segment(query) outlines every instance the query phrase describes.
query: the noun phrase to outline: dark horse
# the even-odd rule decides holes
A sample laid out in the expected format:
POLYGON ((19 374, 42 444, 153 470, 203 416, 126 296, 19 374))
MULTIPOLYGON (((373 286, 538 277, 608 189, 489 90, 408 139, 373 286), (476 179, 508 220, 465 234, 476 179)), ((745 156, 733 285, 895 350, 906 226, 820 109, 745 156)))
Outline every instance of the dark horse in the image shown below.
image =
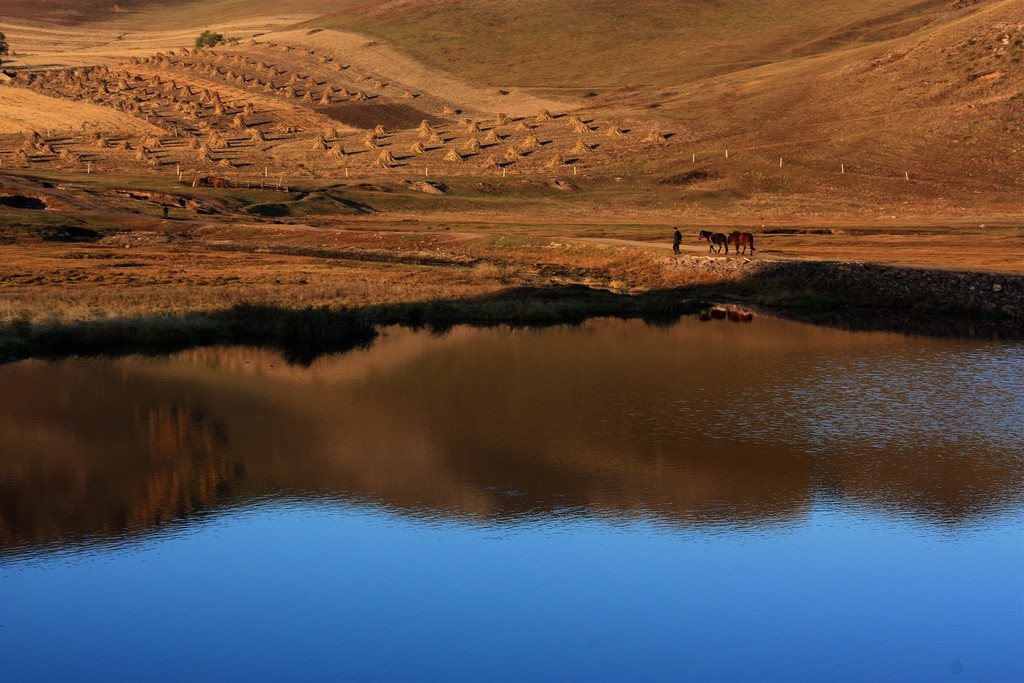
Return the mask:
POLYGON ((709 254, 713 251, 716 253, 720 253, 723 246, 724 246, 726 255, 729 253, 729 241, 725 234, 721 233, 712 233, 703 229, 699 234, 698 240, 704 239, 708 241, 709 245, 709 254))
POLYGON ((728 237, 729 242, 734 243, 736 252, 739 253, 746 253, 746 247, 749 246, 751 255, 755 249, 754 244, 754 234, 736 231, 732 231, 728 237), (741 252, 741 248, 744 250, 741 252))

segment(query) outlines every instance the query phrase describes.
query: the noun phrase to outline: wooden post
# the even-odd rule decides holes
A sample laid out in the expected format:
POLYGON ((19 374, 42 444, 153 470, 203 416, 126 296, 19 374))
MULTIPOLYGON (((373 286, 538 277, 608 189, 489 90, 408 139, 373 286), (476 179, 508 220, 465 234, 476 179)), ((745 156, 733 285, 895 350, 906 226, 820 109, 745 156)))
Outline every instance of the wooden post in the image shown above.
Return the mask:
POLYGON ((725 151, 725 158, 729 158, 729 151, 727 148, 725 151))
POLYGON ((783 159, 784 158, 780 157, 779 162, 779 167, 782 168, 783 166, 783 159))
POLYGON ((694 152, 692 155, 692 163, 695 163, 695 159, 696 155, 694 152))
POLYGON ((349 168, 347 167, 345 167, 345 175, 346 179, 349 178, 349 168))
POLYGON ((89 162, 87 162, 87 174, 91 174, 91 161, 89 162))
POLYGON ((909 172, 905 172, 905 178, 908 182, 909 180, 909 172))
POLYGON ((841 163, 841 173, 844 174, 845 174, 845 168, 844 164, 841 163))
POLYGON ((573 173, 575 177, 577 174, 577 168, 574 164, 573 169, 573 173))
POLYGON ((502 167, 502 177, 505 178, 506 176, 506 170, 508 170, 504 167, 502 167))

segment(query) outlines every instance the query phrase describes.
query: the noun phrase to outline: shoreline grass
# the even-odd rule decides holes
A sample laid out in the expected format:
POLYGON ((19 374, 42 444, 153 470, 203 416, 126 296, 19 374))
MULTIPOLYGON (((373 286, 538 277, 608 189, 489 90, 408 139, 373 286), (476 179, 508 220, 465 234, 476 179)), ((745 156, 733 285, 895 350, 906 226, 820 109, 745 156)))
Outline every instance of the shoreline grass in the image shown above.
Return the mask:
MULTIPOLYGON (((201 346, 236 345, 278 350, 288 363, 307 366, 322 355, 342 353, 372 345, 382 327, 397 325, 439 333, 459 325, 527 327, 580 324, 591 318, 639 319, 651 325, 669 326, 686 316, 702 315, 723 302, 723 291, 710 288, 662 290, 637 294, 620 294, 579 284, 542 287, 514 287, 495 293, 463 300, 435 299, 354 307, 310 306, 299 308, 257 303, 243 303, 213 311, 90 320, 33 322, 22 318, 0 325, 0 363, 29 359, 56 359, 80 356, 162 355, 201 346)), ((982 337, 1002 339, 1024 339, 1024 321, 963 314, 933 314, 881 307, 866 308, 840 304, 837 299, 817 298, 812 305, 758 307, 746 305, 776 317, 852 330, 888 330, 917 335, 982 337)), ((734 301, 726 306, 744 308, 745 304, 734 301)), ((807 303, 800 295, 795 301, 807 303)))

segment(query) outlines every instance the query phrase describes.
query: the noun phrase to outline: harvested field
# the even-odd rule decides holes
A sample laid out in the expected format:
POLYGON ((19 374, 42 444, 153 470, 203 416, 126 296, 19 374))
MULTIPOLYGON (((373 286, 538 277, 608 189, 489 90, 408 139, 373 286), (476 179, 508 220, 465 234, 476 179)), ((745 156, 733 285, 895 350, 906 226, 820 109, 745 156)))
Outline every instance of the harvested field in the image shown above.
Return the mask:
POLYGON ((8 131, 59 137, 60 147, 26 147, 20 138, 0 139, 0 152, 10 168, 37 169, 85 166, 98 171, 114 168, 138 174, 173 174, 189 178, 214 172, 238 183, 261 182, 260 176, 333 177, 355 168, 366 174, 437 170, 462 174, 531 173, 547 169, 553 160, 585 171, 629 159, 649 145, 628 121, 600 121, 591 116, 551 114, 552 102, 530 98, 501 98, 502 111, 482 111, 474 107, 496 100, 436 74, 412 87, 395 79, 391 54, 330 32, 291 32, 207 49, 185 49, 160 52, 107 65, 66 69, 19 69, 11 84, 0 91, 0 97, 11 102, 9 109, 68 111, 51 119, 52 125, 32 127, 27 119, 7 123, 8 131), (110 113, 80 130, 71 128, 82 107, 110 113), (374 163, 355 155, 379 147, 390 153, 387 161, 374 163), (583 142, 604 127, 624 131, 617 139, 583 142), (527 115, 509 116, 525 103, 546 105, 527 115), (408 155, 424 132, 423 121, 431 128, 424 146, 408 155), (360 144, 361 130, 377 130, 372 144, 360 144), (498 144, 520 148, 516 155, 499 153, 498 144), (310 144, 320 138, 331 139, 338 145, 310 144), (451 99, 465 95, 469 103, 451 99))
POLYGON ((47 129, 67 131, 80 130, 84 124, 88 128, 122 132, 134 136, 139 136, 159 134, 159 129, 134 116, 102 105, 89 102, 52 98, 30 90, 7 87, 0 87, 0 136, 43 131, 47 129))

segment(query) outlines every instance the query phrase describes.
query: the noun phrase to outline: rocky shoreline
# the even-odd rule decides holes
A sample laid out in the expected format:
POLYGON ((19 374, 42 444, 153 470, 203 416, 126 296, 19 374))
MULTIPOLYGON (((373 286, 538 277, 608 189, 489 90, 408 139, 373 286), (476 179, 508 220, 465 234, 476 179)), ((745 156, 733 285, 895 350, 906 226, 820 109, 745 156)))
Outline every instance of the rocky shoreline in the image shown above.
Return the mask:
POLYGON ((666 259, 662 265, 667 269, 684 273, 690 278, 701 283, 732 282, 754 289, 765 288, 803 290, 854 305, 912 308, 921 311, 977 313, 995 317, 1024 318, 1024 275, 928 269, 849 262, 775 260, 757 258, 720 258, 682 255, 666 259))

